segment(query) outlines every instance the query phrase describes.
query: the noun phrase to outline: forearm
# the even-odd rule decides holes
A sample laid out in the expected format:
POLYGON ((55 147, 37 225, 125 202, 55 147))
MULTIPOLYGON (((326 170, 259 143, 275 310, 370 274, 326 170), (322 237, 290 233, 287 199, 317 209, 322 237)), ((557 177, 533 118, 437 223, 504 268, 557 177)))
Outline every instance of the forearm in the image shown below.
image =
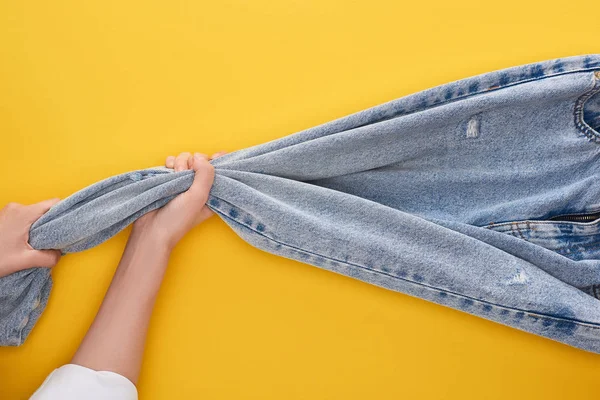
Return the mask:
MULTIPOLYGON (((137 400, 137 392, 135 387, 140 371, 149 321, 172 248, 191 229, 214 214, 205 204, 214 180, 214 169, 206 155, 197 153, 193 156, 185 152, 176 157, 167 157, 166 166, 178 172, 188 169, 194 169, 194 181, 187 191, 180 194, 158 209, 148 212, 136 220, 124 252, 104 300, 91 326, 71 362, 53 371, 32 398, 37 400, 50 399, 75 399, 88 398, 91 392, 103 398, 127 400, 137 400)), ((218 157, 222 153, 215 153, 211 159, 218 157)), ((36 261, 35 266, 45 265, 36 261)), ((28 224, 23 233, 28 233, 28 224)))
POLYGON ((123 255, 103 302, 93 322, 72 361, 73 364, 78 364, 92 369, 116 372, 126 377, 134 383, 137 383, 143 355, 147 329, 154 304, 168 261, 171 250, 143 226, 134 225, 123 255))

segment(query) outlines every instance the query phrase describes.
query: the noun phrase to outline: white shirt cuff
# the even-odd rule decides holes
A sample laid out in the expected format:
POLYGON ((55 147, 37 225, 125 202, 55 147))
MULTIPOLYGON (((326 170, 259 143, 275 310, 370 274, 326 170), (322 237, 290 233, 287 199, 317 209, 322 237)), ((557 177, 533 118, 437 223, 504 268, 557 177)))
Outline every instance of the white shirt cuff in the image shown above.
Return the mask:
POLYGON ((66 364, 54 370, 46 379, 35 393, 30 398, 30 400, 54 400, 58 399, 65 400, 103 400, 107 399, 122 400, 138 400, 137 390, 134 384, 128 379, 118 373, 107 371, 98 371, 74 364, 66 364))

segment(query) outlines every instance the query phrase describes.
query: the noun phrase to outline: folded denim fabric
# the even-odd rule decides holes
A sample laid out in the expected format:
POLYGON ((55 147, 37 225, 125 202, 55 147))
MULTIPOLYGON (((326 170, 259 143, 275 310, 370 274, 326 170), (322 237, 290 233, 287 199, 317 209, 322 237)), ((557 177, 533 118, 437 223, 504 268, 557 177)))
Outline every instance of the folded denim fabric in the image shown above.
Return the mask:
MULTIPOLYGON (((270 142, 227 154, 212 161, 216 174, 207 205, 241 237, 256 248, 459 310, 588 351, 600 352, 600 54, 557 59, 508 68, 457 81, 400 98, 270 142)), ((159 208, 191 186, 194 171, 177 172, 161 166, 115 175, 92 185, 59 202, 30 227, 30 244, 37 249, 61 249, 63 254, 85 250, 108 239, 147 212, 159 208)), ((0 279, 0 345, 19 345, 24 342, 47 303, 52 283, 48 268, 32 268, 0 279)))

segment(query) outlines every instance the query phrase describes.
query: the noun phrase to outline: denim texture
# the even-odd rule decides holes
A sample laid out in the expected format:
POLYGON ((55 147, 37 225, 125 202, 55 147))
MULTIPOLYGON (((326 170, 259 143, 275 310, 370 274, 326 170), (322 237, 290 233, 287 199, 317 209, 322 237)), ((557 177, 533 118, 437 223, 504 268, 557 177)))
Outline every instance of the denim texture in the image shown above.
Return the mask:
MULTIPOLYGON (((386 288, 424 299, 588 351, 600 353, 600 218, 574 222, 564 215, 600 212, 600 55, 582 55, 518 66, 456 81, 400 98, 267 143, 229 153, 212 161, 216 174, 207 205, 248 243, 264 251, 312 265, 386 288)), ((61 249, 63 254, 85 250, 107 240, 143 214, 160 207, 191 186, 194 171, 177 172, 161 166, 125 173, 97 182, 56 204, 30 228, 30 244, 36 249, 61 249)), ((45 307, 52 286, 49 269, 35 267, 0 279, 0 344, 21 345, 45 307)))

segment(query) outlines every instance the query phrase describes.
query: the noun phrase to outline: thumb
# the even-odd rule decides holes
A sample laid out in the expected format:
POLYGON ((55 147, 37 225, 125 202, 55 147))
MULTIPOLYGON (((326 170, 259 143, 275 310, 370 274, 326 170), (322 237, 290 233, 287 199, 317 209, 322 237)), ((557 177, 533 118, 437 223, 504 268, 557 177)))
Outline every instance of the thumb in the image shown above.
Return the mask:
POLYGON ((194 181, 190 187, 183 195, 199 206, 205 204, 208 199, 208 195, 214 180, 215 173, 214 168, 206 159, 196 154, 193 159, 193 169, 195 172, 194 181))
POLYGON ((55 266, 58 262, 61 256, 61 251, 52 249, 50 250, 30 250, 25 253, 22 259, 24 268, 41 267, 51 267, 55 266))
POLYGON ((36 203, 26 206, 26 210, 29 217, 31 221, 35 221, 50 209, 54 205, 60 202, 61 198, 53 198, 36 203))

